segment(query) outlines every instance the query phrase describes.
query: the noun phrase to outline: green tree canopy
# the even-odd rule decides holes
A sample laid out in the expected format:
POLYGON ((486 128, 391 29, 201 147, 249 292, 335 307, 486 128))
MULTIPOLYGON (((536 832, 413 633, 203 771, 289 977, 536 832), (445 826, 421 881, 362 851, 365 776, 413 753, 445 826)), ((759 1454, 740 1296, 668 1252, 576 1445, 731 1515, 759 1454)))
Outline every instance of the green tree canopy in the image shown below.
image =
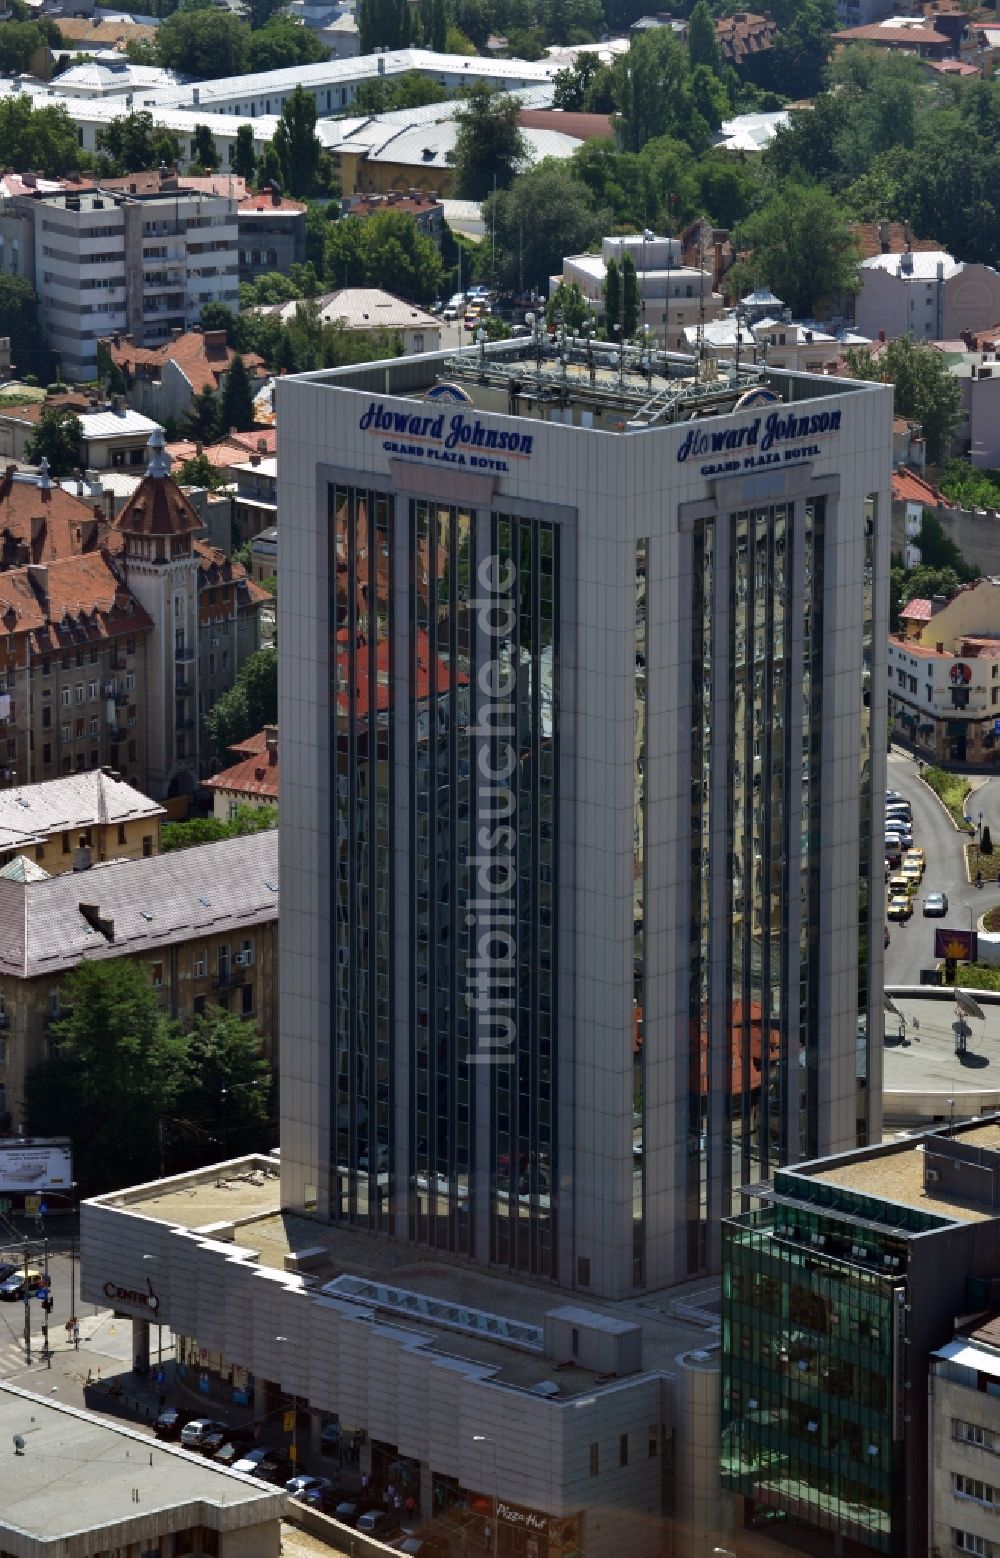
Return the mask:
POLYGON ((61 103, 34 108, 28 96, 19 95, 0 98, 0 163, 17 171, 44 168, 49 177, 58 177, 86 164, 87 159, 80 149, 76 128, 65 107, 61 103))
POLYGON ((238 126, 235 142, 232 168, 235 175, 243 178, 249 183, 253 181, 256 165, 252 124, 245 123, 238 126))
POLYGON ((606 328, 609 338, 613 340, 620 340, 622 336, 621 320, 622 316, 621 272, 616 260, 612 257, 606 267, 604 289, 606 328))
POLYGON ((449 96, 448 89, 421 72, 413 70, 394 77, 377 76, 358 84, 350 111, 353 114, 378 114, 423 106, 446 100, 449 96))
POLYGON ((315 131, 317 116, 315 99, 298 84, 283 106, 272 144, 281 168, 283 188, 294 196, 303 196, 311 193, 316 183, 322 149, 315 131))
POLYGON ((567 111, 611 113, 615 107, 611 67, 602 63, 595 53, 578 54, 572 65, 556 73, 554 80, 554 107, 567 111))
POLYGON ((65 1015, 54 1027, 55 1055, 28 1073, 25 1092, 29 1130, 34 1134, 67 1134, 73 1139, 76 1177, 86 1189, 117 1187, 155 1177, 160 1167, 160 1121, 173 1110, 184 1076, 184 1043, 161 1010, 147 972, 135 961, 121 957, 81 963, 67 975, 61 991, 65 1015))
POLYGON ((326 248, 325 277, 332 289, 347 286, 377 286, 413 302, 428 303, 438 294, 442 273, 441 256, 433 240, 422 234, 410 214, 390 209, 381 209, 366 217, 345 217, 330 227, 326 248))
POLYGON ((721 64, 721 54, 716 36, 714 20, 705 0, 697 0, 688 20, 687 47, 691 66, 704 65, 718 74, 721 64))
POLYGON ((175 12, 159 25, 157 36, 157 44, 161 65, 199 80, 245 74, 250 58, 250 28, 230 12, 214 8, 198 10, 186 7, 175 12))
POLYGON ((693 100, 687 51, 669 28, 662 28, 638 35, 626 53, 617 57, 612 69, 613 89, 617 109, 616 124, 623 150, 638 153, 651 140, 665 134, 686 142, 699 152, 709 144, 710 126, 693 100))
POLYGON ((749 284, 767 284, 791 309, 794 316, 810 318, 821 304, 858 289, 858 252, 842 207, 827 190, 818 185, 790 184, 777 191, 738 231, 738 243, 753 250, 748 264, 733 268, 729 281, 730 288, 742 290, 749 284))
POLYGON ((527 144, 517 125, 519 105, 516 99, 478 84, 471 90, 466 105, 455 114, 458 128, 454 152, 455 192, 461 198, 483 201, 495 190, 506 190, 527 160, 527 144))
POLYGON ((222 427, 220 396, 207 384, 193 399, 190 408, 183 421, 184 436, 204 444, 211 444, 221 435, 222 427))
POLYGON ((580 334, 588 324, 594 321, 594 310, 577 283, 567 284, 561 281, 550 299, 546 309, 547 322, 551 324, 562 321, 571 334, 580 334))
POLYGON ((46 408, 26 445, 26 459, 33 464, 39 464, 43 458, 47 460, 50 476, 58 478, 68 476, 79 466, 82 431, 79 419, 75 413, 64 408, 46 408))
POLYGON ((277 826, 278 820, 277 808, 273 806, 238 806, 234 817, 226 821, 213 817, 196 818, 182 822, 164 824, 161 830, 161 851, 165 853, 231 838, 244 836, 268 830, 277 826))
POLYGON ((105 154, 110 170, 118 175, 141 171, 164 164, 173 165, 178 161, 180 152, 178 140, 171 132, 154 126, 152 114, 147 109, 113 117, 106 128, 97 131, 97 148, 105 154))
POLYGON ((0 274, 0 334, 10 337, 11 359, 19 374, 32 373, 42 381, 47 381, 52 355, 45 343, 39 320, 39 300, 34 290, 24 277, 0 274))
POLYGON ((223 694, 206 716, 204 722, 208 746, 217 757, 221 757, 228 747, 260 730, 262 726, 277 723, 277 653, 272 649, 263 649, 249 656, 240 671, 233 687, 223 694))
POLYGON ((875 357, 869 348, 849 349, 844 355, 856 378, 894 383, 895 389, 895 409, 897 414, 915 419, 923 425, 929 460, 936 465, 947 457, 952 436, 961 418, 961 394, 959 384, 950 371, 943 355, 928 344, 914 341, 910 336, 889 341, 875 357))
POLYGON ((192 148, 194 160, 210 172, 217 168, 220 160, 210 127, 204 124, 196 124, 192 139, 192 148))
POLYGON ((638 327, 639 305, 637 274, 635 264, 630 254, 626 253, 623 258, 621 267, 622 333, 626 341, 634 336, 638 327))
MULTIPOLYGON (((5 75, 14 76, 31 73, 33 63, 39 54, 48 51, 50 40, 48 29, 42 27, 33 21, 9 20, 0 25, 0 71, 5 75)), ((57 32, 55 42, 61 41, 57 32)))
POLYGON ((208 1135, 209 1157, 229 1158, 262 1147, 265 1126, 272 1110, 273 1072, 261 1052, 260 1036, 252 1022, 248 1022, 216 1005, 197 1016, 185 1038, 186 1060, 185 1084, 179 1089, 176 1110, 180 1126, 190 1121, 196 1140, 198 1127, 208 1135))
POLYGON ((314 32, 284 14, 274 18, 260 29, 251 33, 249 51, 249 69, 253 72, 263 72, 310 64, 328 57, 327 51, 314 32))
POLYGON ((253 392, 249 375, 242 357, 235 355, 226 374, 221 396, 221 426, 224 433, 230 430, 247 431, 254 426, 253 392))
POLYGON ((563 163, 546 161, 522 174, 510 187, 490 196, 483 207, 486 230, 495 233, 495 244, 482 244, 477 263, 485 275, 495 246, 495 284, 503 291, 520 292, 531 286, 547 293, 549 276, 562 270, 563 256, 586 251, 607 229, 608 212, 595 209, 587 191, 563 163))

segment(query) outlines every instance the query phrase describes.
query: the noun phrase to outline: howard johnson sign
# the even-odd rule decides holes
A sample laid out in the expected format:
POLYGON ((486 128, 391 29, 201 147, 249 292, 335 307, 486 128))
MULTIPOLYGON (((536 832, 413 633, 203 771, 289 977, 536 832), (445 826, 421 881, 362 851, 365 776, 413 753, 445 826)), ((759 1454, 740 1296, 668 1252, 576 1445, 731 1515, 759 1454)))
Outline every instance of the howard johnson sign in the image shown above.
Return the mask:
POLYGON ((509 458, 524 459, 531 457, 533 446, 533 434, 492 427, 477 416, 469 416, 465 411, 441 412, 435 415, 387 408, 383 403, 373 401, 358 421, 359 430, 381 438, 386 453, 486 470, 507 471, 509 458))
POLYGON ((800 440, 820 438, 840 430, 841 412, 837 410, 798 416, 792 412, 773 411, 739 427, 706 428, 703 424, 693 423, 677 452, 678 463, 710 457, 700 468, 701 475, 718 475, 799 461, 817 456, 822 452, 819 443, 802 444, 800 440))

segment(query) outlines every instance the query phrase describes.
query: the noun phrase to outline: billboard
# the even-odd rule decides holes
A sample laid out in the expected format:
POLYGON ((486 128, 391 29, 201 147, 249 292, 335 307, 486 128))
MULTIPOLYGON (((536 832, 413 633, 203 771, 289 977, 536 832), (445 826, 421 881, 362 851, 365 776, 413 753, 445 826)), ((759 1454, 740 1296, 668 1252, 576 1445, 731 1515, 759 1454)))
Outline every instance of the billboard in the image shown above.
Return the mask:
POLYGON ((49 1190, 70 1192, 73 1182, 71 1145, 68 1140, 41 1139, 34 1141, 0 1142, 0 1194, 20 1191, 37 1192, 49 1190))
POLYGON ((935 929, 934 956, 945 960, 956 961, 976 962, 978 951, 978 933, 968 930, 941 929, 935 929))

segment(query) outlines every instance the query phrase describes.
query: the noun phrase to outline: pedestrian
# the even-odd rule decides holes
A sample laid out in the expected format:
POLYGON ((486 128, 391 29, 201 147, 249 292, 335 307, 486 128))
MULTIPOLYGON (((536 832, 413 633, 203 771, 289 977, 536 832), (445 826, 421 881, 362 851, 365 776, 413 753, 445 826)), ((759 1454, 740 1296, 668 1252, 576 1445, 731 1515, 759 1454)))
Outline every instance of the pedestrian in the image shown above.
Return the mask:
POLYGON ((405 1502, 406 1511, 408 1515, 412 1517, 416 1510, 416 1505, 415 1500, 412 1494, 409 1494, 405 1502))
POLYGON ((369 1487, 369 1477, 367 1473, 363 1473, 361 1480, 361 1490, 363 1495, 367 1495, 369 1487))
POLYGON ((394 1507, 398 1514, 402 1508, 402 1499, 399 1493, 396 1492, 393 1499, 394 1507))

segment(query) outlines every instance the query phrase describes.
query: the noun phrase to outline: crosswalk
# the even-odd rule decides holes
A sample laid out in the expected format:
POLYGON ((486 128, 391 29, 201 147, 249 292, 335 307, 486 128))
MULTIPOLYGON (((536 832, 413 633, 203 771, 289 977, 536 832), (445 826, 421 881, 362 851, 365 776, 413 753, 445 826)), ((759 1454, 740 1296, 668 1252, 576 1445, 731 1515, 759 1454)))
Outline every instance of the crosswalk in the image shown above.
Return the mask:
MULTIPOLYGON (((23 1330, 23 1305, 4 1306, 0 1313, 0 1378, 8 1378, 27 1369, 23 1330), (11 1313, 3 1312, 9 1308, 11 1313)), ((32 1312, 31 1343, 32 1367, 42 1359, 43 1336, 37 1315, 32 1312)), ((61 1336, 56 1337, 50 1328, 50 1339, 56 1347, 62 1340, 61 1336)))

